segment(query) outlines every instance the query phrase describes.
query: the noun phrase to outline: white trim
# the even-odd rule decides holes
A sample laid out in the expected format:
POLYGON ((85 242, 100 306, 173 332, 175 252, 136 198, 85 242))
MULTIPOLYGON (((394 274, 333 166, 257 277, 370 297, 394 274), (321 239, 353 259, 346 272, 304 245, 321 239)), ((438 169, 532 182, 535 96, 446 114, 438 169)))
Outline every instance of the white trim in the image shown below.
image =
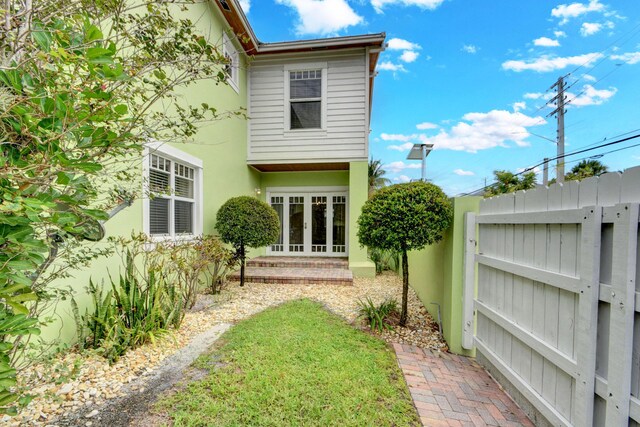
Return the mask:
POLYGON ((327 100, 328 62, 317 62, 303 63, 288 64, 284 64, 284 136, 298 136, 302 133, 315 134, 315 136, 322 137, 326 136, 327 124, 327 100), (312 129, 291 129, 290 102, 290 71, 303 71, 316 70, 318 69, 322 70, 321 83, 321 127, 312 129))
MULTIPOLYGON (((190 240, 203 233, 203 207, 204 203, 203 188, 203 161, 168 144, 155 141, 146 143, 143 150, 142 210, 143 220, 143 231, 154 241, 165 241, 169 240, 173 241, 190 240), (150 229, 149 215, 150 211, 150 200, 148 196, 149 162, 149 154, 155 154, 167 158, 173 162, 184 164, 194 169, 194 195, 193 199, 195 204, 193 223, 193 233, 177 235, 172 234, 159 236, 151 236, 150 229)), ((173 211, 171 208, 170 213, 170 222, 173 222, 173 211)), ((173 164, 172 166, 172 177, 173 175, 173 164)))
POLYGON ((232 41, 227 35, 223 29, 222 39, 223 37, 223 56, 228 55, 231 59, 231 67, 233 71, 231 76, 226 81, 236 93, 239 93, 239 81, 240 59, 239 51, 232 41))
POLYGON ((370 113, 371 99, 372 95, 370 89, 370 49, 368 46, 365 50, 365 127, 364 131, 365 131, 364 139, 365 153, 368 160, 369 157, 369 138, 371 126, 370 125, 370 113))
POLYGON ((324 192, 342 192, 347 191, 348 193, 349 187, 347 186, 304 186, 298 187, 292 186, 290 187, 267 187, 265 192, 269 193, 271 192, 278 193, 282 192, 289 193, 301 193, 324 192))

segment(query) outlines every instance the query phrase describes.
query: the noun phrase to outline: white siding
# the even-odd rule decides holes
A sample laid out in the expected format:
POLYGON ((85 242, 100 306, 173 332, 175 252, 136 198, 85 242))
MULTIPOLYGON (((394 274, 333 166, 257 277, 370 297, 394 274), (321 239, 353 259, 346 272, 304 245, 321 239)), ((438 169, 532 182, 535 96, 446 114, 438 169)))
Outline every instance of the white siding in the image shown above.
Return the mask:
POLYGON ((367 109, 368 99, 367 86, 366 53, 364 49, 348 54, 338 54, 307 56, 303 59, 298 58, 266 59, 256 58, 250 67, 248 163, 288 163, 318 161, 347 161, 367 159, 367 109), (327 84, 326 91, 326 121, 322 130, 313 130, 291 131, 285 117, 289 102, 285 97, 286 72, 284 68, 294 69, 299 63, 302 69, 305 63, 320 63, 326 63, 327 84))

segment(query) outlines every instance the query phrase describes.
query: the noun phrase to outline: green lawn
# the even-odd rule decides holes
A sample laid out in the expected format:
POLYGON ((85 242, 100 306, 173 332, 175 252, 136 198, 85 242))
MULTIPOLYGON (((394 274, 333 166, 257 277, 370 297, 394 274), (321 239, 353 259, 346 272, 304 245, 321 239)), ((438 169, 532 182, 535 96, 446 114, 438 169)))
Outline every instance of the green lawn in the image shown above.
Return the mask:
POLYGON ((351 327, 342 319, 330 313, 317 303, 307 300, 288 303, 265 311, 237 325, 224 335, 214 352, 200 357, 194 366, 208 371, 204 379, 191 383, 173 395, 161 399, 155 408, 173 418, 176 426, 330 426, 394 426, 419 425, 418 418, 392 350, 383 342, 351 327))

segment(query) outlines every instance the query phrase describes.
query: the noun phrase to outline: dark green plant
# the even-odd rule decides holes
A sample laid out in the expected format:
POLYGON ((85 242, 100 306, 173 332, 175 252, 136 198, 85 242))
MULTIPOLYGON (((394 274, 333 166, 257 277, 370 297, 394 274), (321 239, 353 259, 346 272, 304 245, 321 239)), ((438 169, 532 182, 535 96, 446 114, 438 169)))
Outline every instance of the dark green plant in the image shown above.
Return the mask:
POLYGON ((403 290, 400 325, 405 327, 407 318, 407 308, 409 277, 407 252, 411 250, 418 250, 442 240, 445 230, 449 227, 453 212, 450 201, 442 190, 436 185, 420 181, 411 183, 399 184, 384 188, 375 193, 364 205, 358 221, 358 238, 361 245, 374 249, 393 251, 402 255, 403 290))
POLYGON ((116 281, 110 275, 110 284, 106 286, 98 286, 90 281, 88 291, 92 298, 93 306, 81 319, 82 324, 81 333, 87 332, 88 337, 80 336, 80 345, 96 349, 111 362, 116 362, 129 348, 135 348, 148 342, 154 342, 156 337, 166 334, 168 330, 179 327, 184 317, 190 295, 176 278, 175 266, 167 255, 166 248, 161 245, 159 250, 149 251, 144 248, 149 242, 144 235, 138 235, 130 239, 117 238, 118 250, 123 262, 123 270, 116 281))
POLYGON ((398 310, 397 301, 393 299, 388 299, 377 305, 372 301, 370 297, 367 297, 366 301, 358 300, 358 317, 363 318, 368 324, 371 330, 376 330, 381 332, 387 329, 392 329, 391 325, 389 325, 388 320, 391 315, 397 314, 398 310))
POLYGON ((496 183, 487 189, 485 193, 485 197, 490 197, 502 194, 515 192, 521 190, 526 190, 534 188, 536 184, 535 172, 531 171, 521 175, 506 171, 496 170, 494 172, 496 183))
POLYGON ((234 248, 241 267, 240 286, 244 286, 244 279, 246 248, 256 248, 266 246, 277 242, 280 234, 280 222, 277 212, 268 204, 253 197, 245 196, 230 198, 218 211, 216 221, 216 228, 222 240, 226 243, 232 244, 234 248))
POLYGON ((369 196, 379 189, 391 183, 389 179, 385 177, 386 171, 382 168, 382 164, 381 160, 370 159, 368 165, 368 192, 369 196))
POLYGON ((565 175, 565 180, 580 180, 585 179, 589 177, 602 175, 608 171, 608 167, 601 162, 597 160, 593 159, 583 160, 577 164, 573 166, 570 172, 565 175))

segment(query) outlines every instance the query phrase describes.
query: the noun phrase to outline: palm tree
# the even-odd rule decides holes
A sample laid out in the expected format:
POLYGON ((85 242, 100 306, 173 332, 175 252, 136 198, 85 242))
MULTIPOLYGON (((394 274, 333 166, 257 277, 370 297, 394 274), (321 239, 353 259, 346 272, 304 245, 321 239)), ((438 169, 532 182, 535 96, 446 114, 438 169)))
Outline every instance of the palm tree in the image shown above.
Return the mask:
POLYGON ((577 164, 572 168, 570 172, 565 175, 565 180, 581 180, 593 176, 598 176, 608 171, 608 167, 601 162, 600 161, 591 159, 592 160, 583 160, 577 164))
POLYGON ((524 173, 520 178, 520 174, 514 174, 508 171, 496 170, 494 172, 496 183, 494 184, 486 190, 485 197, 490 197, 501 194, 509 193, 521 190, 527 190, 535 187, 536 181, 535 172, 532 171, 524 173))
POLYGON ((377 190, 387 185, 392 182, 388 178, 384 177, 386 171, 382 168, 382 164, 381 160, 377 160, 371 159, 368 164, 368 170, 369 192, 369 198, 377 190))

